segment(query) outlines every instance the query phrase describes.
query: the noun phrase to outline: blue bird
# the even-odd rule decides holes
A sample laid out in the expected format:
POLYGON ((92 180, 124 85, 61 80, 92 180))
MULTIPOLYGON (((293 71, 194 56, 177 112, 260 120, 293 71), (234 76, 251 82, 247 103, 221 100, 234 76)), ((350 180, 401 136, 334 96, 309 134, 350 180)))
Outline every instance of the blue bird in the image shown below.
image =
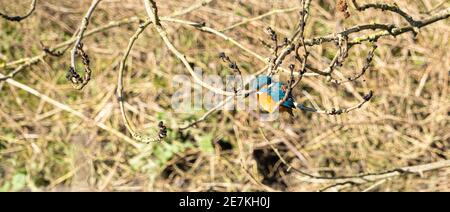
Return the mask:
MULTIPOLYGON (((253 85, 253 89, 257 90, 257 95, 258 103, 262 109, 272 114, 276 109, 277 103, 283 100, 286 94, 288 89, 287 85, 280 82, 273 82, 271 78, 267 76, 260 76, 255 79, 255 83, 253 85)), ((288 98, 280 105, 278 109, 282 112, 287 112, 293 116, 293 109, 296 109, 297 104, 293 98, 292 94, 289 94, 288 98)))

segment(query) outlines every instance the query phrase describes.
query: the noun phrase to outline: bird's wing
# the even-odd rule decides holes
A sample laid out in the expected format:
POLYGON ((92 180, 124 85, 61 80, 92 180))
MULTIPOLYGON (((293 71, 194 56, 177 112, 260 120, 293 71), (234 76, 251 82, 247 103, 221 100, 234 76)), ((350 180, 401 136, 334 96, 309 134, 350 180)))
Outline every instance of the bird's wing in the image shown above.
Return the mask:
MULTIPOLYGON (((286 86, 283 84, 279 82, 278 82, 273 86, 271 87, 269 92, 272 98, 275 102, 278 102, 283 100, 286 94, 286 86)), ((282 106, 289 108, 295 108, 294 100, 292 95, 290 94, 288 98, 285 102, 283 102, 282 106)))

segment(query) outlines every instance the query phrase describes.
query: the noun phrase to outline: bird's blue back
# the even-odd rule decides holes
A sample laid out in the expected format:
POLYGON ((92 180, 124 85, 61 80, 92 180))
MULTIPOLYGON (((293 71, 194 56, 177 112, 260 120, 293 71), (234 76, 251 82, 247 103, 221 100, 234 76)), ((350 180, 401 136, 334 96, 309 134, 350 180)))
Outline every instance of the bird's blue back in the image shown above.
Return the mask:
POLYGON ((272 81, 271 77, 264 75, 259 75, 257 78, 252 81, 251 86, 253 90, 257 91, 266 86, 272 83, 272 81))
MULTIPOLYGON (((269 94, 275 102, 278 102, 283 100, 286 94, 287 90, 287 86, 280 82, 274 82, 274 83, 269 86, 270 87, 265 87, 261 89, 261 92, 265 92, 269 94)), ((295 102, 293 97, 292 94, 290 94, 286 101, 282 104, 281 105, 289 109, 296 108, 294 102, 295 102)))

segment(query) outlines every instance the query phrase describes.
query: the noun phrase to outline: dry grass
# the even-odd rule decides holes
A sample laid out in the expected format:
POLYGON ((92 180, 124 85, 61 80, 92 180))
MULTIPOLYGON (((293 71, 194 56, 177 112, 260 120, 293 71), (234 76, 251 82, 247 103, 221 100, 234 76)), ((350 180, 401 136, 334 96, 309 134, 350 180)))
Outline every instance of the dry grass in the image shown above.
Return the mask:
MULTIPOLYGON (((444 20, 421 29, 416 39, 409 33, 393 38, 388 37, 379 40, 372 66, 364 76, 355 82, 334 85, 322 77, 306 77, 294 91, 297 102, 309 103, 313 101, 324 108, 353 106, 367 90, 374 90, 374 98, 360 109, 340 116, 329 116, 298 111, 295 122, 287 118, 274 122, 259 122, 249 113, 237 111, 221 111, 211 116, 195 128, 180 132, 175 130, 202 116, 207 111, 193 111, 189 114, 176 113, 170 106, 171 96, 177 89, 170 85, 175 74, 186 74, 185 68, 166 48, 154 29, 149 27, 142 35, 131 52, 124 81, 127 100, 125 107, 138 132, 155 133, 157 121, 164 121, 170 130, 164 142, 159 143, 132 145, 121 138, 92 124, 92 120, 127 134, 122 121, 115 92, 118 66, 129 39, 137 28, 137 23, 116 27, 84 39, 85 49, 91 57, 93 70, 92 80, 83 91, 74 90, 65 77, 70 61, 69 54, 59 57, 47 57, 16 75, 14 79, 82 113, 91 120, 86 121, 16 87, 0 81, 0 191, 43 191, 71 190, 114 191, 258 191, 276 190, 289 191, 316 191, 330 184, 306 182, 301 174, 288 170, 268 143, 268 140, 292 166, 308 172, 330 177, 380 171, 450 159, 449 86, 450 48, 450 20, 444 20)), ((91 1, 62 1, 50 0, 39 3, 34 14, 20 23, 10 22, 0 19, 0 73, 9 73, 12 69, 2 68, 2 64, 42 53, 39 40, 46 45, 53 46, 72 37, 91 1)), ((174 23, 164 23, 175 46, 205 72, 224 76, 232 72, 221 63, 218 54, 224 52, 238 62, 244 75, 249 75, 264 68, 265 64, 228 42, 216 36, 174 23)), ((223 29, 247 18, 255 17, 276 8, 282 9, 297 7, 297 1, 284 0, 268 1, 251 0, 245 1, 215 1, 180 18, 202 22, 215 29, 223 29)), ((310 37, 329 34, 360 23, 405 23, 402 18, 392 13, 370 10, 361 13, 349 6, 350 18, 343 19, 342 14, 335 12, 335 0, 313 1, 305 36, 310 37)), ((264 29, 269 25, 282 36, 288 36, 296 26, 298 15, 295 11, 279 13, 239 26, 224 32, 258 54, 269 57, 270 52, 261 45, 260 39, 267 39, 264 29)), ((418 174, 394 177, 376 184, 375 191, 450 191, 450 168, 418 174)), ((130 0, 104 0, 93 17, 90 29, 110 22, 137 15, 146 17, 140 1, 130 0)), ((441 0, 421 1, 404 1, 394 1, 415 17, 427 17, 426 10, 450 8, 450 2, 441 0)), ((345 77, 357 75, 371 46, 363 44, 352 50, 344 66, 334 72, 345 77)), ((312 47, 310 62, 317 68, 325 68, 336 52, 333 44, 312 47)), ((192 5, 196 0, 183 1, 164 1, 159 3, 161 17, 192 5)), ((0 0, 1 10, 19 14, 29 5, 29 1, 0 0)), ((346 187, 342 191, 368 189, 373 183, 346 187)))

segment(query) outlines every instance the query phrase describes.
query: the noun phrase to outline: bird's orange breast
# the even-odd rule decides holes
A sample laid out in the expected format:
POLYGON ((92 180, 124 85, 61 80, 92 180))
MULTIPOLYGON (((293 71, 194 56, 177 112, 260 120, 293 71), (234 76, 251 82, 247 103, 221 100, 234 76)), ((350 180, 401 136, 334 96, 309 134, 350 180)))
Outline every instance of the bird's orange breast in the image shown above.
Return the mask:
MULTIPOLYGON (((270 113, 273 113, 277 104, 273 99, 268 93, 261 93, 257 95, 258 102, 262 109, 270 113)), ((287 112, 292 115, 292 109, 284 107, 281 104, 279 108, 280 112, 287 112)))
POLYGON ((260 93, 262 94, 258 94, 258 102, 262 109, 268 112, 272 113, 276 104, 276 103, 268 93, 260 93))

